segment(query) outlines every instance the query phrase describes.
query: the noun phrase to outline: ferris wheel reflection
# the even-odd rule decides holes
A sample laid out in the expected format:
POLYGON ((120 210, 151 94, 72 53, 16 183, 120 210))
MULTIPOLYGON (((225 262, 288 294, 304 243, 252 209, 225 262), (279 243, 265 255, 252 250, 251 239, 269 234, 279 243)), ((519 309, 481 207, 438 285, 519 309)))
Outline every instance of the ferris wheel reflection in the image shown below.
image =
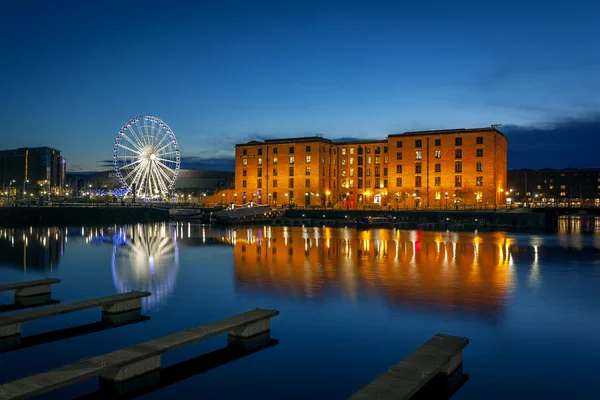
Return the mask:
POLYGON ((134 290, 151 292, 152 296, 142 299, 142 306, 144 310, 156 309, 165 302, 168 296, 174 291, 179 268, 179 251, 176 238, 171 229, 164 224, 156 224, 152 225, 139 225, 123 227, 113 234, 112 269, 113 282, 117 291, 122 293, 134 290))

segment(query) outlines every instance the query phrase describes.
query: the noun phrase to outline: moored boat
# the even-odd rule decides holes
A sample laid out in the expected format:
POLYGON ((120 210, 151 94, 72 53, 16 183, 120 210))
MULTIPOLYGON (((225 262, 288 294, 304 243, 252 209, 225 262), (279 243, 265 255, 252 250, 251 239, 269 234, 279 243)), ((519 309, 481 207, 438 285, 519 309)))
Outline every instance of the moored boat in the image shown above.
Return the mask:
POLYGON ((392 218, 383 216, 377 217, 372 217, 360 217, 356 218, 356 228, 359 229, 383 228, 389 228, 393 226, 393 222, 392 218))

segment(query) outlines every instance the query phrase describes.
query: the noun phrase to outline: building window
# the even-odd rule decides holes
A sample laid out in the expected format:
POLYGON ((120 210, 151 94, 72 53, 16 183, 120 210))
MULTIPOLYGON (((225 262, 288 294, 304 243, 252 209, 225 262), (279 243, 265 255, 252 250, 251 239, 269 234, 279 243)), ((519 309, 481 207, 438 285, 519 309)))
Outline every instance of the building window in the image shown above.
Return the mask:
POLYGON ((358 169, 358 175, 359 177, 363 176, 363 169, 364 168, 360 167, 358 169))
POLYGON ((541 185, 537 185, 537 189, 540 190, 541 190, 541 185))
POLYGON ((455 175, 455 187, 462 187, 462 175, 455 175))
POLYGON ((455 149, 455 158, 460 159, 462 158, 462 149, 455 149))
POLYGON ((435 139, 434 144, 437 147, 441 146, 441 139, 435 139))
POLYGON ((371 174, 370 168, 366 168, 366 176, 370 176, 371 174))
POLYGON ((262 177, 262 168, 258 168, 257 171, 257 175, 258 177, 262 177))
POLYGON ((381 175, 380 170, 381 172, 381 168, 380 166, 376 166, 375 169, 375 176, 379 176, 381 175))
POLYGON ((341 160, 341 164, 344 165, 346 165, 346 159, 344 156, 341 160))
POLYGON ((257 188, 262 188, 262 179, 258 179, 257 182, 257 188))
POLYGON ((353 155, 355 152, 355 150, 352 146, 349 150, 350 155, 353 155))
POLYGON ((462 172, 462 163, 461 161, 457 161, 456 163, 455 161, 455 172, 462 172))
POLYGON ((566 189, 566 185, 560 185, 560 189, 565 190, 566 189))
POLYGON ((415 166, 415 173, 421 173, 422 171, 422 164, 420 163, 416 163, 415 166))
POLYGON ((371 156, 367 156, 367 164, 371 164, 371 156))
POLYGON ((441 177, 435 177, 434 184, 434 186, 441 186, 441 177))
POLYGON ((261 166, 262 166, 262 159, 260 156, 258 159, 258 165, 261 166))
POLYGON ((350 165, 353 165, 354 163, 354 157, 351 157, 349 160, 350 165))
POLYGON ((416 176, 415 179, 415 187, 421 187, 422 179, 422 177, 420 176, 416 176))
MULTIPOLYGON (((364 154, 363 153, 363 149, 360 145, 357 150, 357 154, 360 155, 364 154)), ((361 158, 360 156, 359 159, 361 158)))
POLYGON ((383 149, 384 154, 387 154, 388 152, 388 147, 386 146, 384 146, 383 149))
POLYGON ((388 164, 389 160, 389 157, 388 156, 384 156, 384 164, 388 164))
POLYGON ((456 139, 455 137, 455 146, 462 146, 462 139, 461 137, 457 137, 456 139))
POLYGON ((352 188, 354 187, 354 179, 349 179, 349 187, 352 188))
POLYGON ((396 177, 396 187, 402 187, 402 177, 398 177, 397 179, 396 177))
POLYGON ((243 155, 247 155, 247 149, 243 149, 242 153, 243 155))
POLYGON ((257 155, 261 156, 262 154, 262 148, 258 148, 257 155))
POLYGON ((279 158, 275 157, 273 159, 273 164, 278 164, 278 159, 279 158))
POLYGON ((436 159, 440 159, 441 157, 441 150, 435 150, 434 155, 434 156, 436 159))
POLYGON ((483 176, 476 176, 476 186, 483 186, 483 176))
POLYGON ((435 196, 434 194, 435 201, 440 201, 441 199, 441 192, 435 192, 435 196))
POLYGON ((363 165, 363 156, 358 156, 357 159, 357 165, 359 165, 359 166, 363 165))
POLYGON ((294 164, 295 159, 294 156, 290 156, 289 158, 289 162, 290 164, 294 164))
POLYGON ((242 180, 242 187, 245 188, 247 187, 247 182, 246 180, 242 180))
POLYGON ((388 176, 388 168, 384 168, 383 171, 383 176, 386 177, 388 176))
POLYGON ((380 150, 381 150, 379 146, 375 146, 374 149, 374 154, 380 154, 380 150))
POLYGON ((273 176, 278 176, 278 170, 277 168, 273 168, 273 176))
POLYGON ((359 178, 357 183, 357 187, 360 189, 363 188, 363 180, 360 178, 359 178))
POLYGON ((476 149, 476 157, 483 157, 483 149, 476 149))
POLYGON ((402 160, 402 152, 397 152, 396 159, 397 160, 402 160))
POLYGON ((381 186, 380 179, 381 178, 377 177, 376 176, 374 184, 375 185, 374 187, 376 188, 380 188, 381 186))
POLYGON ((248 162, 248 159, 244 158, 243 160, 242 158, 242 165, 247 166, 248 162))
POLYGON ((483 144, 483 137, 476 137, 476 144, 483 144))
POLYGON ((305 169, 305 175, 308 175, 306 176, 310 175, 311 171, 311 169, 308 165, 305 169))
POLYGON ((560 196, 563 197, 567 196, 566 195, 566 193, 564 192, 560 192, 560 196))
POLYGON ((477 162, 476 165, 476 172, 483 172, 483 163, 481 162, 477 162))
POLYGON ((306 150, 307 154, 309 152, 311 152, 311 146, 306 146, 306 150))
POLYGON ((310 187, 310 179, 306 179, 305 182, 305 187, 308 187, 306 188, 310 187))
POLYGON ((386 188, 388 187, 388 181, 389 180, 385 179, 383 181, 383 187, 386 188))
POLYGON ((273 149, 273 154, 278 154, 278 148, 276 147, 274 148, 273 149))
POLYGON ((366 179, 366 188, 370 188, 371 187, 371 183, 370 179, 366 179))
POLYGON ((294 178, 289 178, 289 188, 293 188, 294 186, 294 178))
POLYGON ((341 151, 341 155, 344 155, 345 157, 346 153, 346 148, 342 148, 341 151))
POLYGON ((244 169, 242 171, 242 176, 245 177, 247 176, 247 171, 248 170, 244 169))
POLYGON ((396 147, 398 148, 402 148, 402 141, 398 141, 397 143, 396 141, 396 147))
POLYGON ((397 165, 396 168, 396 173, 397 173, 401 174, 402 172, 402 165, 397 165))
POLYGON ((294 176, 294 167, 289 167, 289 176, 294 176))
POLYGON ((421 148, 422 146, 422 140, 420 139, 416 140, 415 141, 415 148, 421 148))
POLYGON ((417 160, 421 160, 422 158, 422 150, 416 150, 415 153, 415 159, 417 160))
POLYGON ((277 188, 277 180, 273 180, 273 185, 271 185, 275 188, 277 188))
POLYGON ((441 164, 437 163, 439 164, 435 164, 435 171, 436 173, 440 173, 441 171, 441 164))
POLYGON ((350 168, 349 171, 349 175, 350 177, 354 177, 354 168, 350 168))
POLYGON ((366 153, 369 154, 371 153, 371 148, 369 147, 366 148, 366 153))
POLYGON ((482 203, 483 201, 483 193, 480 191, 476 192, 475 191, 476 201, 478 203, 482 203))
POLYGON ((375 165, 379 165, 380 163, 380 156, 375 156, 375 165))
POLYGON ((344 177, 346 176, 346 168, 342 168, 341 171, 341 176, 344 177))
POLYGON ((289 148, 289 154, 293 154, 295 153, 294 151, 294 147, 292 146, 290 147, 289 148))
POLYGON ((551 189, 554 189, 554 185, 551 185, 550 184, 549 189, 553 190, 551 189))
POLYGON ((306 157, 306 162, 308 165, 311 161, 311 157, 312 156, 308 155, 306 157))

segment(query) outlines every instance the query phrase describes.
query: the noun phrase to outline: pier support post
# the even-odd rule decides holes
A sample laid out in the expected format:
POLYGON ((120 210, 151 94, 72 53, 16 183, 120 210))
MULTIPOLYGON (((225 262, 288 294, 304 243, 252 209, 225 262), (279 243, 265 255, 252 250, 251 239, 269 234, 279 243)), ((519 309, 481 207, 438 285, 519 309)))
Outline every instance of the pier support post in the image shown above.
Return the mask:
POLYGON ((161 355, 157 355, 117 368, 112 368, 102 372, 99 377, 115 382, 121 382, 143 375, 161 368, 161 355))
POLYGON ((105 305, 102 306, 102 312, 104 313, 113 314, 125 312, 134 310, 141 309, 141 298, 136 299, 118 302, 105 305))
POLYGON ((142 317, 141 309, 140 308, 132 310, 122 312, 120 313, 108 313, 102 312, 102 321, 116 326, 128 323, 134 321, 140 320, 142 317))
POLYGON ((235 328, 228 332, 228 335, 232 337, 243 338, 248 338, 262 334, 270 331, 270 318, 268 318, 263 320, 246 325, 242 326, 238 328, 235 328))
POLYGON ((44 285, 34 286, 15 289, 14 296, 16 302, 18 298, 33 296, 36 296, 44 294, 51 295, 51 285, 49 284, 44 285))
POLYGON ((19 297, 15 296, 14 301, 18 306, 25 307, 30 307, 39 305, 48 304, 51 302, 51 293, 44 293, 42 294, 23 297, 19 296, 19 297))
POLYGON ((271 341, 270 330, 248 338, 239 337, 228 335, 228 346, 237 349, 244 351, 251 351, 260 347, 267 345, 271 341))
POLYGON ((4 338, 14 336, 20 336, 21 334, 21 323, 15 323, 17 324, 8 325, 0 327, 0 338, 4 338))

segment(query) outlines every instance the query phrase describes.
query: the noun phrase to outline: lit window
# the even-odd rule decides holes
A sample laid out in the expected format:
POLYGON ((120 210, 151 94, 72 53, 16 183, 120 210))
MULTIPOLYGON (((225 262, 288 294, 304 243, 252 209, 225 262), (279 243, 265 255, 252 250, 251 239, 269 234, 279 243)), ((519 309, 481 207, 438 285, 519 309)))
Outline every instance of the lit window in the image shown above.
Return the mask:
POLYGON ((476 186, 483 186, 483 176, 477 176, 476 179, 476 186))
POLYGON ((354 150, 354 148, 350 148, 349 152, 350 152, 351 155, 355 154, 354 153, 355 148, 354 150))
POLYGON ((436 201, 442 200, 441 199, 441 192, 435 192, 435 193, 434 197, 436 201))
POLYGON ((308 165, 305 169, 305 175, 310 175, 311 171, 311 169, 308 165))
POLYGON ((352 156, 349 160, 349 164, 352 165, 354 164, 354 159, 352 156))
POLYGON ((367 156, 367 164, 371 164, 371 156, 367 156))
POLYGON ((350 168, 349 171, 349 175, 350 177, 354 177, 354 168, 350 168))
POLYGON ((275 157, 273 159, 273 164, 278 164, 278 159, 279 158, 275 157))
POLYGON ((422 150, 416 150, 415 155, 415 159, 417 160, 421 160, 422 158, 422 150))
POLYGON ((441 157, 441 150, 435 150, 434 155, 434 156, 436 159, 440 159, 441 157))
POLYGON ((389 160, 388 156, 384 156, 384 164, 388 164, 389 160))
POLYGON ((311 157, 312 156, 308 155, 306 157, 306 162, 308 165, 311 161, 311 157))
POLYGON ((262 164, 262 157, 259 157, 258 160, 258 165, 261 166, 262 164))
POLYGON ((242 159, 242 165, 246 166, 248 164, 248 160, 245 158, 246 159, 242 159))
POLYGON ((344 165, 346 165, 346 159, 344 156, 341 160, 341 164, 344 165))
POLYGON ((289 162, 290 164, 294 164, 295 159, 294 156, 290 156, 289 158, 289 162))
POLYGON ((354 179, 350 179, 349 182, 349 187, 352 188, 354 187, 354 179))
POLYGON ((379 165, 380 163, 380 156, 375 156, 375 165, 379 165))
POLYGON ((341 154, 344 155, 346 155, 346 148, 342 148, 341 150, 341 154))
POLYGON ((560 196, 563 197, 567 196, 566 195, 566 193, 564 192, 560 192, 560 196))
POLYGON ((455 178, 455 187, 462 187, 462 176, 460 175, 456 175, 455 178))

